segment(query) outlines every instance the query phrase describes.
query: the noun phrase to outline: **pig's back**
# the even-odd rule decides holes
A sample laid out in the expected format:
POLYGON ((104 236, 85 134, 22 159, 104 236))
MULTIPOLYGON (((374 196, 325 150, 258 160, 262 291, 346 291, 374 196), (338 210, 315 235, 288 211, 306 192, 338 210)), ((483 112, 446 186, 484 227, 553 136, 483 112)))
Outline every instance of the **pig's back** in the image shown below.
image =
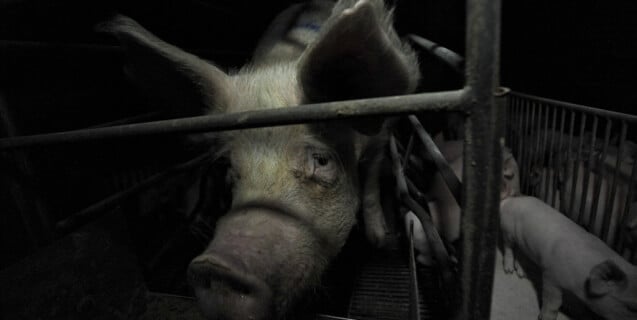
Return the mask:
POLYGON ((608 259, 621 260, 619 256, 609 248, 599 239, 541 200, 534 197, 522 196, 504 199, 501 204, 501 218, 506 232, 514 232, 514 241, 532 260, 538 264, 546 275, 550 276, 564 288, 571 288, 579 286, 582 280, 587 278, 590 271, 594 266, 608 259))

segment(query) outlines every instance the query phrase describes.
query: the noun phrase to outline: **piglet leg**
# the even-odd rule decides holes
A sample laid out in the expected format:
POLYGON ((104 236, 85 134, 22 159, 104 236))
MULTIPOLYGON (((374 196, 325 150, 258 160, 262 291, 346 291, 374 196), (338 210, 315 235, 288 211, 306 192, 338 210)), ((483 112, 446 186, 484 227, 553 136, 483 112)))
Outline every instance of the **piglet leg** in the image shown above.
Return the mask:
POLYGON ((557 317, 559 309, 562 303, 562 294, 561 289, 557 286, 550 280, 543 276, 542 289, 542 305, 539 317, 537 318, 540 320, 555 320, 557 317))
POLYGON ((514 272, 515 270, 514 261, 514 257, 512 245, 513 244, 505 242, 503 249, 503 268, 506 274, 510 274, 514 272))

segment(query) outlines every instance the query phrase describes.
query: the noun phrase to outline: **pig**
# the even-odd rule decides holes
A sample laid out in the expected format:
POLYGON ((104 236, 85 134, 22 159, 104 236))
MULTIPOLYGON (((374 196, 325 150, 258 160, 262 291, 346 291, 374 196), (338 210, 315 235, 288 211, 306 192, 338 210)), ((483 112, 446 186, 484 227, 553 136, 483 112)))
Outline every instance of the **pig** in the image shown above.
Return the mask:
MULTIPOLYGON (((583 302, 594 312, 607 319, 637 319, 637 267, 627 262, 598 238, 591 234, 550 206, 537 198, 519 195, 519 181, 507 178, 506 173, 502 178, 502 186, 500 210, 500 226, 504 242, 503 267, 506 272, 511 272, 516 268, 512 248, 517 247, 542 270, 542 304, 539 319, 556 319, 562 300, 563 291, 570 292, 583 302)), ((517 172, 517 164, 513 161, 503 164, 503 172, 517 172)))
MULTIPOLYGON (((213 319, 273 319, 289 317, 303 297, 315 290, 323 272, 345 243, 360 208, 368 236, 373 243, 382 244, 386 233, 378 198, 378 171, 386 133, 378 121, 340 121, 239 130, 205 135, 216 142, 215 155, 228 159, 232 199, 229 211, 217 221, 213 238, 203 253, 193 259, 188 268, 188 277, 204 316, 213 319)), ((392 26, 392 11, 380 0, 343 0, 335 3, 327 1, 313 1, 287 9, 275 20, 255 52, 252 61, 236 72, 226 73, 211 63, 161 40, 128 17, 118 16, 100 26, 100 30, 114 34, 124 46, 130 62, 125 71, 151 97, 167 106, 175 115, 186 116, 226 113, 295 106, 309 103, 406 94, 414 91, 421 76, 415 52, 400 40, 392 26)))

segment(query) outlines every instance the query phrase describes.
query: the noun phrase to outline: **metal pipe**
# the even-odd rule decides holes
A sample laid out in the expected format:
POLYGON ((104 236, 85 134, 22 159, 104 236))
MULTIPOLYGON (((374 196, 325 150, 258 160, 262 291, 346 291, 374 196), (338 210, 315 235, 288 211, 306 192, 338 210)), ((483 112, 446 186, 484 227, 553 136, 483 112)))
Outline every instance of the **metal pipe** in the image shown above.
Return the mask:
POLYGON ((408 232, 409 252, 409 270, 410 276, 409 301, 409 320, 420 320, 420 313, 419 294, 418 281, 415 257, 413 237, 413 221, 410 221, 408 232))
MULTIPOLYGON (((578 212, 586 217, 588 212, 589 226, 589 230, 594 230, 594 224, 592 221, 595 221, 596 216, 596 212, 591 210, 587 205, 588 196, 589 184, 590 177, 594 167, 595 159, 595 154, 594 150, 598 126, 599 121, 599 117, 593 115, 593 125, 590 144, 589 147, 589 152, 587 165, 584 174, 582 188, 579 211, 578 212)), ((582 142, 585 137, 581 137, 582 142)), ((595 197, 595 193, 591 196, 595 197)), ((592 232, 596 234, 596 231, 592 232)))
MULTIPOLYGON (((593 230, 594 225, 597 218, 596 215, 599 203, 602 182, 606 179, 606 170, 605 165, 600 165, 598 171, 598 173, 593 185, 593 196, 591 209, 591 217, 589 220, 589 230, 593 230)), ((607 156, 608 149, 612 127, 612 120, 607 118, 606 121, 606 125, 604 143, 600 160, 602 164, 604 163, 607 156)))
POLYGON ((433 160, 434 164, 457 202, 461 207, 461 192, 462 184, 451 168, 449 164, 440 151, 430 136, 426 131, 416 116, 410 115, 408 117, 421 142, 424 146, 428 156, 433 160))
POLYGON ((468 110, 469 116, 465 124, 465 141, 463 165, 463 216, 461 225, 460 284, 459 307, 454 309, 455 319, 489 319, 497 237, 497 227, 502 166, 503 123, 502 110, 496 104, 494 93, 499 86, 499 58, 501 1, 468 0, 466 10, 467 14, 466 51, 466 85, 469 89, 471 106, 468 110))
POLYGON ((307 122, 334 120, 341 120, 364 117, 385 116, 413 113, 426 110, 459 110, 466 104, 466 89, 440 92, 334 102, 311 104, 294 107, 280 108, 224 114, 218 114, 115 126, 102 128, 86 129, 19 137, 0 139, 0 149, 10 149, 22 147, 37 146, 105 139, 135 137, 157 134, 168 134, 206 132, 252 128, 268 126, 297 124, 307 122))
POLYGON ((389 145, 392 163, 393 172, 396 180, 397 190, 401 201, 416 215, 422 226, 427 239, 428 244, 432 250, 434 258, 439 265, 445 285, 449 288, 453 276, 451 270, 449 255, 438 232, 433 223, 432 219, 423 207, 411 198, 403 168, 401 164, 401 160, 397 150, 396 141, 393 135, 390 136, 389 145))
POLYGON ((442 46, 441 46, 434 42, 414 34, 410 34, 406 37, 409 39, 420 47, 426 50, 439 59, 447 64, 451 67, 459 74, 463 74, 464 70, 464 59, 462 56, 451 50, 442 46))

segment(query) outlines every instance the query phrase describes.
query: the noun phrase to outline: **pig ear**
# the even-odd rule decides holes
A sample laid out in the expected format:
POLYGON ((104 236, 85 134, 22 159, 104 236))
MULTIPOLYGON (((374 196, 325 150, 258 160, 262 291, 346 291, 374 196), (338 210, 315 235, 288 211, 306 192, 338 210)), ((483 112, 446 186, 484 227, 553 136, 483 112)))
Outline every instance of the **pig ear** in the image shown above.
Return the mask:
POLYGON ((586 295, 592 298, 598 298, 616 290, 621 290, 627 286, 628 282, 626 274, 611 260, 607 260, 593 267, 586 282, 586 295))
POLYGON ((163 41, 152 34, 130 18, 119 15, 95 27, 98 31, 110 33, 117 37, 124 47, 130 63, 126 68, 126 73, 137 84, 147 91, 149 95, 164 106, 171 113, 181 116, 191 116, 214 112, 224 111, 224 107, 227 103, 229 90, 228 77, 225 73, 213 65, 199 58, 163 41))
MULTIPOLYGON (((392 26, 392 12, 384 8, 383 0, 360 0, 352 8, 343 8, 345 0, 337 4, 318 38, 305 52, 299 61, 298 77, 305 96, 308 102, 320 102, 405 94, 414 92, 420 76, 416 55, 410 47, 400 41, 392 26)), ((365 133, 370 133, 378 129, 382 123, 372 121, 358 128, 365 133)))

